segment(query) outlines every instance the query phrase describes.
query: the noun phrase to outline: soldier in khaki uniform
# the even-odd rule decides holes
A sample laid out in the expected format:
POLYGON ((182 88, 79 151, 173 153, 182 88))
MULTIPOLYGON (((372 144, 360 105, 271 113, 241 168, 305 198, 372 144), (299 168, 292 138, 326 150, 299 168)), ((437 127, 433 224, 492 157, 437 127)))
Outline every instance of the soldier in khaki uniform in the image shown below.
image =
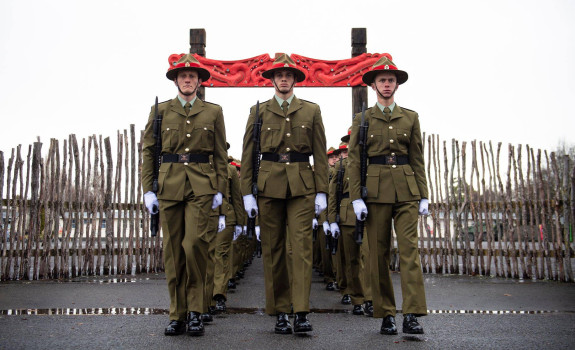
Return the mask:
POLYGON ((261 75, 271 80, 275 88, 275 97, 260 104, 259 112, 262 119, 261 134, 261 145, 262 157, 257 185, 259 193, 257 203, 252 193, 253 130, 256 106, 251 108, 244 138, 242 162, 241 185, 245 209, 248 215, 259 214, 266 289, 266 313, 277 316, 275 332, 281 334, 293 333, 287 314, 291 311, 290 296, 295 314, 293 332, 307 332, 313 329, 308 319, 312 266, 312 224, 314 213, 318 215, 327 207, 326 196, 328 189, 327 177, 328 173, 325 133, 319 105, 299 99, 293 94, 293 85, 304 80, 305 75, 286 54, 277 57, 269 70, 261 75), (286 264, 286 230, 292 248, 293 258, 293 283, 289 283, 288 270, 286 264), (309 156, 313 156, 315 171, 311 167, 309 156))
MULTIPOLYGON (((330 235, 329 224, 327 217, 327 209, 319 217, 319 221, 322 225, 318 233, 318 237, 321 260, 321 264, 324 281, 326 284, 326 290, 331 291, 335 291, 336 289, 333 261, 330 249, 326 249, 327 235, 330 235)), ((335 164, 339 157, 338 152, 334 147, 330 147, 327 152, 329 168, 328 183, 330 182, 332 177, 333 177, 335 164)))
POLYGON ((178 88, 177 98, 159 104, 159 112, 163 117, 161 128, 162 145, 157 197, 152 191, 154 156, 155 141, 153 135, 154 111, 153 107, 144 133, 142 177, 145 205, 151 213, 159 206, 163 236, 164 260, 170 298, 170 323, 165 330, 166 335, 182 334, 187 329, 188 335, 203 335, 205 329, 199 315, 207 310, 209 303, 204 294, 209 243, 214 237, 218 222, 218 213, 227 184, 227 156, 223 113, 221 107, 198 99, 196 93, 200 84, 210 78, 209 72, 190 54, 169 56, 170 66, 166 75, 178 88))
POLYGON ((377 104, 365 111, 365 118, 369 123, 367 134, 367 146, 368 162, 366 186, 367 190, 366 206, 360 195, 360 158, 359 133, 361 121, 361 113, 355 116, 352 128, 349 159, 350 195, 356 217, 360 218, 362 214, 367 214, 367 235, 370 251, 371 285, 373 297, 374 317, 383 318, 380 333, 385 334, 398 334, 395 322, 396 306, 389 268, 390 252, 392 241, 392 223, 395 230, 400 254, 401 276, 401 286, 403 298, 403 333, 422 334, 423 330, 416 317, 427 315, 427 308, 422 273, 418 251, 417 230, 418 214, 427 216, 428 210, 427 189, 420 126, 417 113, 397 105, 394 101, 394 94, 399 85, 407 81, 408 75, 405 71, 398 70, 389 54, 384 54, 363 77, 364 83, 371 86, 377 94, 377 104))

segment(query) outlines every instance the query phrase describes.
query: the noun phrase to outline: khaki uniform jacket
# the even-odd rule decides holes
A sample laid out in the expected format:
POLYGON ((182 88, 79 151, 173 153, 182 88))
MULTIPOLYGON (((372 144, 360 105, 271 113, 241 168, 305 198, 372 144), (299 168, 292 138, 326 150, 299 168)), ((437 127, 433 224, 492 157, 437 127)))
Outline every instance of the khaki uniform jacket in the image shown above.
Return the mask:
MULTIPOLYGON (((425 173, 420 125, 417 113, 408 109, 402 108, 396 105, 388 121, 377 105, 366 110, 365 117, 369 124, 367 139, 367 152, 369 157, 385 155, 408 156, 409 164, 403 165, 388 165, 368 164, 366 184, 368 192, 366 202, 371 203, 393 203, 420 200, 422 198, 429 198, 425 173)), ((360 162, 359 127, 361 123, 361 112, 354 117, 349 146, 349 156, 350 200, 353 201, 360 198, 360 162)))
MULTIPOLYGON (((162 163, 159 169, 157 198, 164 200, 180 201, 184 199, 184 188, 187 177, 195 196, 212 195, 220 191, 225 197, 226 193, 228 173, 227 168, 227 154, 223 113, 222 108, 218 105, 196 99, 188 117, 179 100, 175 98, 158 105, 159 112, 163 115, 161 130, 162 144, 162 154, 183 154, 187 153, 213 155, 213 160, 209 163, 162 163)), ((152 190, 154 153, 155 141, 153 135, 154 107, 152 107, 144 135, 143 152, 142 181, 144 193, 152 190)))
MULTIPOLYGON (((341 167, 339 160, 334 167, 334 175, 330 181, 328 207, 326 211, 328 212, 328 221, 332 223, 336 222, 336 206, 337 196, 336 198, 337 190, 337 179, 338 173, 341 167)), ((337 226, 355 226, 356 222, 356 216, 354 212, 352 203, 349 198, 342 198, 340 205, 340 221, 337 226)), ((342 194, 349 193, 349 178, 347 169, 348 167, 348 158, 341 160, 344 169, 343 178, 343 189, 342 194)))
MULTIPOLYGON (((326 152, 326 138, 319 105, 294 97, 287 112, 287 119, 275 98, 260 104, 259 112, 262 119, 261 136, 261 152, 281 153, 294 152, 304 153, 313 156, 315 172, 311 167, 310 163, 304 162, 283 163, 267 161, 261 161, 258 179, 257 183, 259 194, 265 197, 280 199, 288 198, 288 188, 292 197, 301 196, 319 192, 328 193, 328 164, 326 152)), ((243 142, 243 146, 241 178, 241 189, 242 195, 252 194, 253 140, 253 125, 255 118, 255 105, 250 111, 243 142)))
POLYGON ((244 225, 245 219, 245 212, 243 204, 243 199, 241 195, 238 173, 235 166, 228 164, 228 184, 223 202, 221 208, 220 215, 226 215, 226 226, 229 227, 233 225, 244 225))

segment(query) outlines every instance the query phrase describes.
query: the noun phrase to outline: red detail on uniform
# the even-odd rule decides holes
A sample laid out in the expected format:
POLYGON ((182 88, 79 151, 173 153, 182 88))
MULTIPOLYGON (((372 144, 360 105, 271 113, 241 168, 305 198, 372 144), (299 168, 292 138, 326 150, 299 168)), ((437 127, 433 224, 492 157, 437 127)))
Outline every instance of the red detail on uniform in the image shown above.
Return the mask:
MULTIPOLYGON (((169 65, 168 71, 178 68, 190 67, 191 68, 206 68, 194 62, 190 63, 191 62, 183 62, 178 64, 177 62, 181 59, 181 57, 185 56, 187 54, 172 54, 168 58, 170 66, 169 65)), ((194 57, 198 58, 195 54, 194 57)))
POLYGON ((237 163, 233 161, 229 163, 231 164, 231 165, 236 167, 240 167, 241 166, 237 163))
POLYGON ((374 67, 373 68, 372 70, 397 70, 399 69, 395 66, 391 65, 383 65, 374 67))
POLYGON ((341 145, 340 144, 339 149, 348 149, 348 145, 341 145))
MULTIPOLYGON (((382 55, 391 59, 389 54, 372 54, 366 53, 355 57, 341 60, 319 60, 295 54, 290 55, 297 67, 306 73, 306 79, 295 85, 303 87, 343 87, 366 86, 362 81, 362 75, 369 70, 382 55)), ((267 54, 241 60, 231 61, 216 60, 194 55, 198 61, 211 73, 211 79, 202 83, 203 86, 214 87, 269 87, 273 86, 270 80, 262 77, 261 73, 274 67, 272 58, 267 54)), ((283 63, 279 65, 283 67, 283 63)))

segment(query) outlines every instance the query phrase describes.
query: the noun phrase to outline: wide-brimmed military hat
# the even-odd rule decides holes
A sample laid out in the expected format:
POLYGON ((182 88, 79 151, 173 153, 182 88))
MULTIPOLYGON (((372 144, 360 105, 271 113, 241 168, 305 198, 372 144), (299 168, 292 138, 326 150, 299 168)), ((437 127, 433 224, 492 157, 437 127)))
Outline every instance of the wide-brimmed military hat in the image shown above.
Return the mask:
POLYGON ((282 54, 276 58, 269 69, 262 73, 263 78, 272 79, 275 71, 282 70, 288 70, 292 71, 295 77, 297 83, 305 80, 306 76, 304 71, 297 67, 293 60, 286 54, 282 54))
POLYGON ((235 160, 235 159, 233 160, 229 163, 237 168, 241 168, 241 162, 239 160, 235 160))
POLYGON ((348 149, 348 143, 346 142, 342 142, 339 144, 339 148, 333 153, 338 154, 339 154, 343 151, 348 149))
POLYGON ((373 81, 376 75, 383 72, 387 72, 395 74, 397 80, 397 84, 400 85, 404 83, 408 80, 408 73, 402 70, 399 70, 396 65, 392 60, 392 56, 388 53, 384 53, 378 61, 371 67, 369 71, 362 75, 362 79, 365 84, 370 85, 373 81))
POLYGON ((348 134, 341 137, 341 141, 344 142, 349 143, 351 132, 352 128, 350 126, 347 133, 348 134))
POLYGON ((333 154, 336 150, 334 147, 331 147, 327 150, 327 154, 328 156, 333 154))
POLYGON ((169 58, 169 67, 166 76, 168 79, 173 80, 177 77, 178 72, 182 70, 187 70, 191 69, 196 71, 200 79, 204 82, 208 80, 211 76, 208 70, 191 54, 172 54, 169 58))

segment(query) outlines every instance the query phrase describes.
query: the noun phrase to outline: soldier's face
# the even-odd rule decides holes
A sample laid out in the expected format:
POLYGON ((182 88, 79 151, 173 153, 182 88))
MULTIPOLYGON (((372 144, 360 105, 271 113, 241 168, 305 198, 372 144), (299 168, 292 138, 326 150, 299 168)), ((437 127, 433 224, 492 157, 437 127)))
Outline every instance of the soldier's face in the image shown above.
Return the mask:
POLYGON ((346 159, 348 156, 348 149, 343 149, 342 151, 341 149, 340 156, 342 159, 346 159))
POLYGON ((295 76, 291 71, 287 70, 280 70, 275 72, 273 76, 273 80, 276 91, 282 94, 287 94, 292 91, 295 84, 295 76))
POLYGON ((185 96, 191 96, 195 95, 198 87, 201 83, 201 79, 199 79, 198 73, 194 70, 181 70, 178 74, 175 80, 175 85, 177 86, 180 93, 185 96))
POLYGON ((332 153, 332 154, 328 156, 328 160, 329 166, 334 166, 337 161, 338 157, 338 156, 332 153))
POLYGON ((385 99, 390 99, 394 94, 398 87, 397 80, 395 74, 391 73, 383 72, 376 75, 374 81, 371 85, 372 89, 377 92, 379 96, 385 99))

